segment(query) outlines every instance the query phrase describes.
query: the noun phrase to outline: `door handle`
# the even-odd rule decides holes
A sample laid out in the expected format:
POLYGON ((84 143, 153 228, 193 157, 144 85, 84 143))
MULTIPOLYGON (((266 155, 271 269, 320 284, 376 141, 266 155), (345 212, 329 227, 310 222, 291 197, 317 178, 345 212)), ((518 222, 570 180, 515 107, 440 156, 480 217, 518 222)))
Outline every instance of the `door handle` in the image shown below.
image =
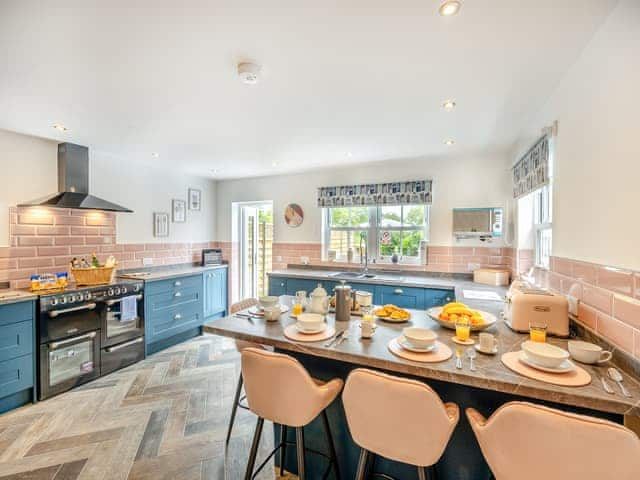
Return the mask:
POLYGON ((174 316, 174 320, 179 320, 183 317, 182 316, 181 314, 177 314, 174 316))
POLYGON ((178 287, 182 285, 183 284, 179 281, 175 281, 174 284, 174 286, 178 287))
POLYGON ((174 295, 174 297, 180 297, 182 296, 181 292, 176 292, 174 295))
POLYGON ((52 318, 55 318, 62 314, 85 310, 94 310, 97 304, 92 302, 87 304, 60 310, 54 310, 49 312, 49 316, 52 318))
POLYGON ((80 336, 65 340, 57 342, 50 343, 50 347, 52 350, 65 345, 69 344, 76 343, 81 340, 88 339, 92 339, 96 336, 96 332, 90 332, 90 333, 80 336))
POLYGON ((107 353, 110 353, 135 344, 140 343, 143 341, 143 337, 140 337, 133 340, 111 347, 109 347, 105 349, 107 353))
POLYGON ((403 290, 398 288, 394 290, 394 294, 398 295, 402 295, 403 294, 403 290))
MULTIPOLYGON (((118 303, 122 302, 123 298, 119 299, 113 300, 107 300, 105 303, 109 306, 111 306, 117 303, 118 303)), ((137 300, 141 300, 143 297, 142 293, 135 296, 137 300)), ((125 296, 124 298, 126 298, 125 296)))

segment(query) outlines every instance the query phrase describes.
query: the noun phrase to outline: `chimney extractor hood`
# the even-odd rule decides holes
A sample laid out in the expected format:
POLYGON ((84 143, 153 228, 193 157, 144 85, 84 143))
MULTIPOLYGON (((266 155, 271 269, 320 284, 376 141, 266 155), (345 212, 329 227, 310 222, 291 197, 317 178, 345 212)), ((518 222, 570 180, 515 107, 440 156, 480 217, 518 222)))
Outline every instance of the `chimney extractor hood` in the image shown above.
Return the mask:
POLYGON ((58 147, 58 188, 59 192, 42 198, 17 205, 20 207, 37 206, 74 209, 95 210, 132 213, 134 211, 89 194, 89 168, 88 147, 69 143, 60 143, 58 147))

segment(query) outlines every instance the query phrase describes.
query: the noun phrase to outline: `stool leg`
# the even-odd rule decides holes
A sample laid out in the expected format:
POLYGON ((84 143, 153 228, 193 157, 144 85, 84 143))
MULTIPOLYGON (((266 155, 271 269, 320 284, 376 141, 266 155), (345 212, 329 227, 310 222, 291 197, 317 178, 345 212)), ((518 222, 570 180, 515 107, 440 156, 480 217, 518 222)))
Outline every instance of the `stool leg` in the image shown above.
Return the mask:
POLYGON ((258 452, 260 440, 264 422, 264 419, 259 417, 257 421, 256 427, 253 439, 249 457, 245 474, 245 480, 250 480, 252 479, 256 458, 258 452))
POLYGON ((419 480, 427 480, 427 477, 426 472, 424 467, 420 466, 417 467, 417 468, 419 480))
POLYGON ((305 480, 305 461, 304 432, 303 427, 296 427, 296 444, 297 452, 298 472, 298 476, 299 480, 305 480))
POLYGON ((324 426, 329 443, 330 452, 331 460, 333 464, 335 473, 335 477, 337 480, 341 480, 340 472, 336 450, 328 419, 327 415, 326 410, 322 410, 322 418, 324 426))
POLYGON ((358 465, 357 467, 356 480, 365 480, 366 476, 369 453, 366 449, 362 448, 360 454, 358 465))
POLYGON ((243 379, 242 374, 240 374, 237 385, 236 391, 233 402, 231 415, 228 428, 226 439, 225 446, 228 446, 230 439, 235 418, 238 407, 238 405, 240 398, 243 385, 243 379))
POLYGON ((280 473, 280 477, 284 476, 284 464, 286 457, 286 449, 287 427, 281 423, 280 430, 280 442, 281 442, 279 455, 280 473))

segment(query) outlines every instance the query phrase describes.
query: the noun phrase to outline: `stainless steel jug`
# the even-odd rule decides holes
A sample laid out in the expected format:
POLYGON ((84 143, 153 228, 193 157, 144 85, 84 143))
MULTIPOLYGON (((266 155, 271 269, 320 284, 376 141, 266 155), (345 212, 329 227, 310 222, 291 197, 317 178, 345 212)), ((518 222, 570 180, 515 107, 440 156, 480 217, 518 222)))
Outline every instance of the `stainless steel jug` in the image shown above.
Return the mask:
POLYGON ((352 287, 344 284, 337 286, 334 288, 336 298, 335 317, 336 321, 349 321, 354 298, 352 287))

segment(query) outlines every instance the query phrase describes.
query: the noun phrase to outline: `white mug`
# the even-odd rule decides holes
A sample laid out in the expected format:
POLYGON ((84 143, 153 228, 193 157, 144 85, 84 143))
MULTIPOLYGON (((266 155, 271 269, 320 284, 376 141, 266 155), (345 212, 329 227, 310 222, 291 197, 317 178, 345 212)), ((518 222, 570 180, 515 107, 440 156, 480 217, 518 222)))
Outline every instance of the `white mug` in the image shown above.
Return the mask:
POLYGON ((493 352, 497 348, 498 344, 498 340, 490 333, 483 332, 479 334, 479 346, 482 351, 493 352))
POLYGON ((367 339, 372 337, 375 332, 376 326, 373 322, 369 321, 362 321, 360 326, 361 328, 361 337, 367 339))
POLYGON ((275 321, 279 320, 280 317, 282 312, 280 306, 276 306, 268 307, 264 309, 264 316, 265 320, 270 321, 275 321))
POLYGON ((592 343, 582 341, 570 340, 568 343, 568 348, 569 352, 574 359, 582 363, 591 364, 602 364, 612 359, 612 352, 604 350, 599 346, 592 343))

